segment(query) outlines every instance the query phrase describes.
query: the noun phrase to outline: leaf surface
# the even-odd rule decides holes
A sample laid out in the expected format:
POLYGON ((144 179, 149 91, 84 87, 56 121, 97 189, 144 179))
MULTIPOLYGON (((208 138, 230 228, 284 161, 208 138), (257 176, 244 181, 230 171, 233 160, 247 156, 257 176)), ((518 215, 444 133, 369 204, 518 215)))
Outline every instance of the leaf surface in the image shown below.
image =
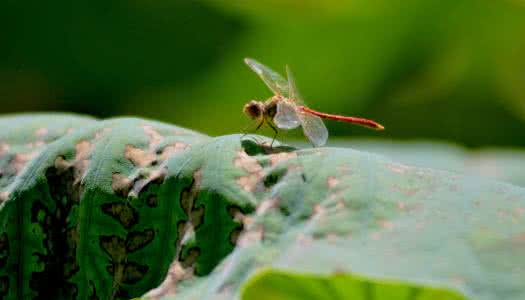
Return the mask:
POLYGON ((269 139, 263 137, 232 135, 213 138, 179 127, 136 118, 100 120, 68 115, 18 115, 0 118, 0 124, 8 129, 0 132, 0 294, 4 299, 65 298, 125 299, 135 297, 177 299, 260 299, 299 296, 305 299, 322 299, 336 293, 341 299, 359 293, 368 299, 447 299, 524 299, 525 261, 522 254, 525 249, 525 189, 497 181, 398 163, 386 157, 347 148, 315 148, 297 149, 276 143, 269 149, 269 139))

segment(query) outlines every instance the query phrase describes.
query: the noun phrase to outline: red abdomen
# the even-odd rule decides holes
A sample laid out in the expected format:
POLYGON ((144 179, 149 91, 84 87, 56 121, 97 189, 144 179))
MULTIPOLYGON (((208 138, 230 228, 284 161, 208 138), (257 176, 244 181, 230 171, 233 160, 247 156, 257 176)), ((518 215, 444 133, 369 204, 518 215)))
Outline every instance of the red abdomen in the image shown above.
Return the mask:
POLYGON ((320 112, 313 110, 305 106, 298 106, 301 110, 307 113, 318 116, 322 118, 351 123, 379 130, 383 130, 384 126, 372 120, 356 117, 352 117, 330 114, 320 112))

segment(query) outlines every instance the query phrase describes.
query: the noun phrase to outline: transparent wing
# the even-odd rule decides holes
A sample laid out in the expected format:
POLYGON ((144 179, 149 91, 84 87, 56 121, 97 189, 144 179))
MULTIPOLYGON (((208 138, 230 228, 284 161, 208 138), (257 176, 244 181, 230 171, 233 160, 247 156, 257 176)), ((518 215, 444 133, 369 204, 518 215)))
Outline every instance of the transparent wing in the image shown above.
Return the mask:
POLYGON ((289 87, 289 99, 293 103, 289 106, 296 111, 294 116, 296 117, 302 126, 305 135, 311 142, 315 147, 323 146, 326 142, 328 138, 328 131, 320 117, 307 113, 301 110, 300 106, 304 106, 305 104, 297 89, 293 75, 289 67, 286 66, 287 75, 289 87))
POLYGON ((288 90, 289 86, 287 80, 285 79, 279 74, 268 67, 251 58, 245 58, 245 62, 266 84, 275 94, 280 95, 287 97, 290 95, 288 90))
POLYGON ((328 138, 328 131, 323 122, 321 118, 317 116, 309 114, 297 108, 297 115, 300 121, 303 128, 303 131, 305 135, 311 142, 315 147, 323 146, 326 142, 328 138))
POLYGON ((287 129, 287 130, 296 128, 301 125, 301 121, 297 115, 297 112, 295 104, 289 100, 283 99, 277 103, 277 112, 273 119, 273 120, 277 127, 283 129, 287 129))
POLYGON ((295 79, 290 69, 287 64, 286 68, 287 76, 288 80, 289 98, 293 101, 298 105, 305 105, 303 100, 299 93, 295 83, 295 79))

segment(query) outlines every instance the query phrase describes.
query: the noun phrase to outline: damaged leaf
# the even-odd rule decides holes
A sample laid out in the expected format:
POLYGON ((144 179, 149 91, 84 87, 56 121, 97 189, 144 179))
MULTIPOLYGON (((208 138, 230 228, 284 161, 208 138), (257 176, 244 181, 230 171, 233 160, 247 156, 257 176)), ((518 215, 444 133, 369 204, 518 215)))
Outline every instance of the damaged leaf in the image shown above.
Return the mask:
POLYGON ((524 299, 525 261, 522 254, 525 249, 525 189, 498 182, 398 163, 381 156, 345 148, 315 148, 297 149, 275 143, 270 149, 264 137, 233 135, 212 138, 180 127, 134 118, 100 120, 68 115, 18 115, 0 118, 0 161, 0 299, 128 299, 142 296, 147 299, 346 299, 524 299))

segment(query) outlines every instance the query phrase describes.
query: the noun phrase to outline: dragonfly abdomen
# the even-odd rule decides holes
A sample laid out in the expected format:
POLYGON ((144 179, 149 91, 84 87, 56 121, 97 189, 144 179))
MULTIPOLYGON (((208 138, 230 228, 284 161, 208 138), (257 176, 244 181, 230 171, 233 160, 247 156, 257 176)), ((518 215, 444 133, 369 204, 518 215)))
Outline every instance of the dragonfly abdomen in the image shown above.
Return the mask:
POLYGON ((299 106, 299 109, 307 113, 318 116, 322 118, 339 121, 356 124, 359 125, 379 130, 383 130, 384 126, 372 120, 357 117, 353 117, 338 115, 330 114, 316 111, 305 106, 299 106))

